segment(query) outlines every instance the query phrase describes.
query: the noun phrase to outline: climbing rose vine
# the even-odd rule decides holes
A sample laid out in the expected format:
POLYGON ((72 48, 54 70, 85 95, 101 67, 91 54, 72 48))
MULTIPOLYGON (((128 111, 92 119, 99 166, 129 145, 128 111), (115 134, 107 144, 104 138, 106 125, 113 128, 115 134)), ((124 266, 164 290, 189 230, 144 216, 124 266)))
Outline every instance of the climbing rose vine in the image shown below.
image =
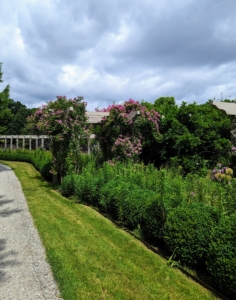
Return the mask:
POLYGON ((30 117, 28 119, 35 131, 39 133, 48 135, 50 139, 50 145, 53 156, 53 167, 52 172, 59 175, 61 179, 65 174, 69 166, 77 166, 78 154, 80 150, 79 143, 79 138, 83 137, 80 142, 88 135, 91 133, 86 129, 87 119, 85 114, 86 110, 86 102, 83 101, 83 97, 79 97, 72 99, 68 99, 64 96, 57 96, 56 101, 50 101, 45 105, 40 108, 30 117))
POLYGON ((133 162, 137 162, 139 159, 139 154, 140 156, 142 150, 141 139, 139 139, 135 137, 123 137, 121 134, 116 140, 111 150, 114 156, 117 159, 122 161, 128 159, 132 160, 133 162))
POLYGON ((121 104, 114 104, 100 110, 98 109, 95 111, 106 112, 110 112, 109 116, 103 118, 101 124, 95 128, 96 138, 99 142, 105 159, 108 160, 112 159, 121 161, 130 160, 134 162, 138 161, 142 152, 144 147, 148 147, 150 141, 156 140, 160 137, 159 130, 159 122, 160 114, 154 110, 148 110, 147 108, 137 101, 131 99, 121 104), (138 113, 132 118, 133 112, 138 113))

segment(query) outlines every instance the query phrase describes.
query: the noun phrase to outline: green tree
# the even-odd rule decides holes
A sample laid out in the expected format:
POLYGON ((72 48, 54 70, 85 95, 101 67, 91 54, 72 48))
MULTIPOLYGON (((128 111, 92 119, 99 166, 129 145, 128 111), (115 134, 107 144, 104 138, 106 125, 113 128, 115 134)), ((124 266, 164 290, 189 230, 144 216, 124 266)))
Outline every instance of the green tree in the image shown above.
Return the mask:
POLYGON ((173 97, 162 97, 155 100, 153 104, 145 102, 141 103, 149 109, 154 109, 159 112, 161 116, 159 125, 161 138, 152 145, 152 156, 149 160, 157 166, 160 166, 170 162, 175 163, 182 166, 186 172, 193 171, 198 171, 201 167, 206 166, 211 167, 220 162, 224 164, 228 164, 230 160, 230 151, 231 147, 230 140, 230 118, 223 112, 217 109, 211 105, 210 101, 204 104, 199 105, 196 103, 189 104, 184 102, 178 107, 173 97))
MULTIPOLYGON (((13 115, 12 115, 11 111, 8 107, 8 103, 12 101, 10 98, 10 87, 11 86, 7 85, 0 94, 0 134, 2 134, 6 131, 8 122, 10 121, 13 115)), ((2 63, 0 63, 0 82, 3 82, 2 77, 2 63)))
POLYGON ((188 153, 182 148, 181 156, 188 155, 191 160, 201 165, 203 160, 208 161, 210 166, 212 166, 219 162, 226 164, 229 164, 231 147, 230 138, 230 118, 223 111, 219 110, 211 105, 210 100, 207 103, 198 105, 197 103, 188 104, 184 101, 179 108, 177 118, 179 122, 188 129, 189 134, 193 137, 189 144, 185 143, 186 148, 189 152, 188 153))
POLYGON ((8 107, 13 115, 12 119, 10 121, 7 126, 5 133, 10 135, 11 134, 15 135, 22 134, 30 134, 29 130, 26 129, 27 119, 28 117, 36 111, 36 109, 30 109, 28 108, 20 102, 19 101, 15 102, 16 101, 12 101, 8 103, 8 107))

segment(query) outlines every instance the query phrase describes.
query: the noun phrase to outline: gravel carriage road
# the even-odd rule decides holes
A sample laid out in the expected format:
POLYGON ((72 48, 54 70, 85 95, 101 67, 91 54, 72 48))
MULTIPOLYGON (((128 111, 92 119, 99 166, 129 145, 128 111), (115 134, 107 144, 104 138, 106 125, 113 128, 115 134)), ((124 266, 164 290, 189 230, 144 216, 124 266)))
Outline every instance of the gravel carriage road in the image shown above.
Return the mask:
POLYGON ((19 181, 12 170, 8 167, 0 164, 0 300, 31 300, 51 299, 49 300, 59 299, 59 292, 56 284, 53 278, 51 270, 49 265, 46 261, 45 251, 43 247, 37 231, 34 225, 19 181))

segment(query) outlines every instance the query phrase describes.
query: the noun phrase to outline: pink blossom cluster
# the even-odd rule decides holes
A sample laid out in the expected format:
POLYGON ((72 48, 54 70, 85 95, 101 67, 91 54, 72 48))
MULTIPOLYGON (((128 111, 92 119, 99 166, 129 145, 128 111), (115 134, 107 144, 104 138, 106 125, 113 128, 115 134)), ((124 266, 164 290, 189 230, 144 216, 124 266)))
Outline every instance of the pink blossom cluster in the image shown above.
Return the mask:
POLYGON ((120 104, 112 104, 114 105, 110 105, 106 108, 100 109, 96 108, 95 111, 98 112, 109 112, 113 110, 115 110, 119 112, 124 112, 125 110, 125 109, 124 105, 120 104))
POLYGON ((109 116, 102 119, 102 128, 101 135, 96 137, 104 144, 104 147, 110 149, 112 156, 118 159, 125 159, 129 158, 134 161, 138 160, 138 158, 142 151, 142 142, 143 140, 142 135, 152 139, 152 138, 156 139, 159 134, 159 126, 160 114, 154 110, 149 110, 138 101, 130 99, 122 104, 114 104, 100 110, 96 108, 96 111, 105 112, 110 112, 109 116), (134 118, 130 119, 130 113, 139 111, 139 114, 134 118))
POLYGON ((142 150, 142 148, 141 139, 134 137, 135 136, 129 137, 125 137, 122 135, 120 135, 116 140, 112 148, 112 151, 118 159, 119 158, 125 159, 129 158, 133 161, 138 161, 139 155, 141 154, 142 150))
POLYGON ((49 135, 54 137, 55 140, 62 141, 67 134, 71 131, 73 131, 77 128, 81 128, 81 124, 86 121, 85 113, 85 109, 86 103, 84 102, 80 102, 84 97, 80 97, 72 99, 68 99, 64 96, 57 96, 57 100, 53 102, 54 101, 49 101, 46 106, 45 104, 35 112, 32 116, 28 118, 28 121, 36 123, 36 128, 39 130, 44 132, 49 135), (67 110, 70 107, 75 107, 68 115, 67 110), (80 113, 83 115, 79 115, 77 110, 79 105, 81 106, 80 113))
MULTIPOLYGON (((153 110, 148 111, 148 109, 144 106, 139 103, 140 102, 132 99, 127 100, 129 101, 124 102, 124 104, 116 104, 110 105, 106 108, 100 109, 96 109, 96 111, 101 112, 110 112, 112 116, 116 116, 119 118, 123 118, 124 123, 132 125, 134 121, 129 119, 129 114, 133 111, 140 111, 140 118, 142 122, 147 121, 145 122, 149 121, 153 128, 153 129, 158 131, 159 133, 159 125, 160 115, 157 111, 153 110)), ((102 122, 106 122, 107 118, 103 116, 102 122)))

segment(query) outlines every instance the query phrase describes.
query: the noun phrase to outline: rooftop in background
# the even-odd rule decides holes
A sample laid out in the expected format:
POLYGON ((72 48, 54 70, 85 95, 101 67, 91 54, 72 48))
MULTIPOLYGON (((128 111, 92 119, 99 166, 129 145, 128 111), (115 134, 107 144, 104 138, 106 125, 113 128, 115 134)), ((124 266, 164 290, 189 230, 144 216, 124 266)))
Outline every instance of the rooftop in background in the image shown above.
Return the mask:
MULTIPOLYGON (((88 117, 88 123, 91 124, 96 124, 101 122, 103 118, 109 116, 109 112, 86 112, 86 114, 88 117)), ((131 120, 137 116, 141 114, 140 113, 139 111, 134 111, 130 112, 128 117, 129 117, 130 121, 131 120)))
POLYGON ((236 103, 223 102, 213 101, 212 100, 212 105, 216 107, 221 110, 225 111, 227 115, 235 115, 236 117, 236 103))

